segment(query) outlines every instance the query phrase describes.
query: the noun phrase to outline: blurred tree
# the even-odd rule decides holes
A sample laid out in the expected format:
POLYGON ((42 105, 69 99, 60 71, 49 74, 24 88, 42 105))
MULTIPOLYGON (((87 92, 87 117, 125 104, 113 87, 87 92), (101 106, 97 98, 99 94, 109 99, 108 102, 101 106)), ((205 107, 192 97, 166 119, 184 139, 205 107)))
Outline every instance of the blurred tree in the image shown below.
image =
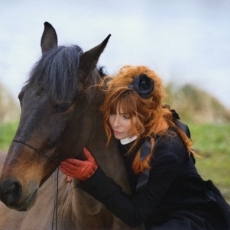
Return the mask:
POLYGON ((19 119, 19 105, 13 97, 0 82, 0 124, 2 123, 11 122, 15 121, 19 119))
POLYGON ((223 105, 214 97, 196 86, 191 84, 187 84, 182 86, 178 86, 173 84, 169 84, 166 86, 166 90, 168 97, 166 100, 166 104, 168 104, 174 109, 178 111, 182 120, 187 122, 196 123, 210 123, 214 124, 225 123, 230 123, 230 111, 223 105))

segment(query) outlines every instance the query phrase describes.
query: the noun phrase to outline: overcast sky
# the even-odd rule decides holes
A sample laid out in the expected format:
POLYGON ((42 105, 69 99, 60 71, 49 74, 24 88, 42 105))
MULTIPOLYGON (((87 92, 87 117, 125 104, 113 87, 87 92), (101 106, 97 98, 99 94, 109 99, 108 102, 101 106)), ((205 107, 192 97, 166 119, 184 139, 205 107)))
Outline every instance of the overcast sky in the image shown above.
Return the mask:
POLYGON ((58 35, 59 44, 64 45, 78 44, 85 51, 99 44, 108 34, 113 34, 99 61, 100 65, 106 66, 108 72, 112 74, 125 64, 137 65, 146 65, 155 70, 165 83, 173 81, 178 84, 193 83, 215 96, 230 109, 230 0, 224 0, 109 0, 39 0, 0 0, 0 82, 16 97, 27 78, 30 69, 40 56, 40 40, 44 27, 43 23, 48 20, 55 28, 58 35))

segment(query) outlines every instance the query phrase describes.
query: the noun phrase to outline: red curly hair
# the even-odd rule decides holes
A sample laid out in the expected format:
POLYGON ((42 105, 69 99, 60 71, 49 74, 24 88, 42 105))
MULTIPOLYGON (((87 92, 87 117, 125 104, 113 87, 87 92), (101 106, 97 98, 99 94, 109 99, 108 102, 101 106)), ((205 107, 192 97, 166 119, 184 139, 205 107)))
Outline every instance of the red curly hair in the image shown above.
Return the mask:
POLYGON ((145 169, 150 169, 150 160, 153 156, 154 140, 153 136, 157 134, 163 134, 170 127, 174 127, 184 143, 187 147, 188 151, 191 152, 191 140, 173 123, 171 110, 163 106, 163 100, 166 96, 161 79, 156 74, 156 73, 145 66, 123 66, 116 75, 105 77, 102 82, 101 88, 105 93, 105 99, 103 104, 100 109, 103 114, 103 121, 108 140, 107 145, 112 138, 112 131, 109 122, 110 114, 122 109, 123 113, 128 114, 131 120, 132 127, 131 134, 138 137, 134 142, 129 152, 135 147, 141 138, 151 137, 151 153, 144 160, 140 161, 140 150, 137 152, 132 165, 134 172, 137 174, 141 172, 145 169), (139 96, 136 91, 128 87, 133 81, 135 77, 139 76, 141 74, 145 74, 154 81, 154 88, 150 96, 146 99, 139 96), (134 122, 134 117, 135 119, 135 125, 134 122))

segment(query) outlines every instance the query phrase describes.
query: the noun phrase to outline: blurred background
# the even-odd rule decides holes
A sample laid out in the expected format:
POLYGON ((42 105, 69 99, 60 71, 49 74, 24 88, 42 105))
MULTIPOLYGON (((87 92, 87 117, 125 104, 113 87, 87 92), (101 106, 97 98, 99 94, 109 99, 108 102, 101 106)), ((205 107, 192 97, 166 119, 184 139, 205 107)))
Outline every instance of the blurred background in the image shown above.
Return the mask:
POLYGON ((182 120, 189 124, 194 142, 194 147, 203 158, 197 160, 197 166, 200 172, 205 179, 211 178, 220 188, 228 200, 230 200, 230 149, 229 145, 230 139, 230 13, 230 0, 176 0, 172 1, 164 0, 124 0, 109 1, 99 0, 95 1, 89 0, 48 0, 1 0, 0 5, 0 143, 0 149, 6 152, 17 127, 20 111, 17 96, 28 77, 30 69, 40 56, 40 41, 45 21, 50 22, 57 31, 59 44, 64 45, 78 44, 85 51, 100 43, 108 34, 112 34, 108 44, 99 61, 99 65, 104 66, 109 74, 113 74, 121 67, 126 64, 137 65, 146 65, 153 69, 163 80, 169 96, 166 102, 178 111, 182 120))

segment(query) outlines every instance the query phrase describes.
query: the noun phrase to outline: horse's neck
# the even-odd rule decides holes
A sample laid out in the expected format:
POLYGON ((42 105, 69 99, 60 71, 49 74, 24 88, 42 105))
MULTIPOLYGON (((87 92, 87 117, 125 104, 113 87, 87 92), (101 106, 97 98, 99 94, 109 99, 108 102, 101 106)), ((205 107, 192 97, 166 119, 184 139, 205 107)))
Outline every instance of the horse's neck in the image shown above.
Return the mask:
MULTIPOLYGON (((117 142, 114 138, 107 147, 106 144, 107 138, 103 126, 97 122, 97 124, 93 127, 97 127, 91 132, 91 135, 87 142, 87 146, 95 157, 98 164, 108 177, 112 178, 115 183, 119 185, 122 189, 124 193, 129 194, 130 192, 130 188, 123 160, 119 152, 117 142)), ((75 186, 76 181, 74 180, 73 186, 74 187, 74 194, 72 198, 71 208, 75 214, 81 221, 80 225, 84 225, 83 229, 127 229, 127 227, 122 221, 118 219, 107 210, 102 204, 80 189, 75 186), (88 226, 84 226, 88 224, 88 226)))
POLYGON ((108 147, 106 144, 107 138, 103 127, 102 124, 99 124, 96 130, 92 133, 90 138, 87 143, 91 150, 98 164, 108 177, 112 178, 114 182, 120 186, 123 190, 124 192, 129 193, 130 189, 130 188, 127 175, 125 168, 123 159, 119 151, 117 139, 116 141, 113 137, 111 140, 108 147))
MULTIPOLYGON (((123 222, 119 220, 106 209, 101 203, 97 201, 89 195, 77 187, 77 181, 73 179, 72 185, 73 189, 68 191, 68 196, 67 193, 63 193, 63 197, 65 201, 65 206, 61 206, 62 210, 60 210, 62 214, 61 221, 66 226, 71 227, 71 223, 75 219, 77 219, 79 229, 127 229, 127 227, 123 222), (71 210, 71 217, 70 214, 69 210, 71 210)), ((101 115, 98 110, 99 104, 104 99, 100 98, 94 98, 97 103, 92 103, 89 107, 89 111, 88 116, 91 116, 89 120, 91 120, 90 126, 91 128, 90 137, 88 137, 86 145, 95 157, 98 164, 108 177, 112 178, 114 182, 120 186, 125 193, 130 193, 130 188, 125 169, 123 160, 119 152, 118 147, 116 140, 111 141, 108 147, 106 145, 107 138, 102 124, 101 123, 101 115), (92 118, 93 113, 93 120, 92 118)), ((100 97, 102 95, 96 95, 100 97)))

